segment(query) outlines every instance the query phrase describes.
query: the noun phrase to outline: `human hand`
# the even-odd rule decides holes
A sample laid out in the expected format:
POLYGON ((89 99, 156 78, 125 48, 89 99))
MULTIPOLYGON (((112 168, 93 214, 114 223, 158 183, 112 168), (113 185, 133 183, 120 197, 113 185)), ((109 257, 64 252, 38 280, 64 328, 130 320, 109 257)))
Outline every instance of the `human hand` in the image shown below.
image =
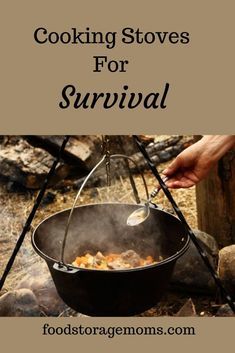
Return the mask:
POLYGON ((225 153, 232 147, 235 141, 235 136, 225 136, 221 135, 217 136, 211 135, 213 136, 204 136, 202 139, 186 149, 177 156, 167 169, 163 171, 163 174, 167 176, 170 180, 165 183, 170 188, 188 188, 196 184, 200 181, 206 177, 212 167, 223 155, 225 153))

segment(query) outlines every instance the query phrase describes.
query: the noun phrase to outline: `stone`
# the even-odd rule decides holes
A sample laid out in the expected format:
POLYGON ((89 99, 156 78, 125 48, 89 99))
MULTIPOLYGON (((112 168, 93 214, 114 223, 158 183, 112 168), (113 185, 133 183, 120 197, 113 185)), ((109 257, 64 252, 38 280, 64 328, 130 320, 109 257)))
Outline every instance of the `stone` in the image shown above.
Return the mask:
POLYGON ((235 300, 235 245, 231 245, 223 248, 219 251, 219 252, 218 273, 221 280, 227 290, 232 298, 235 300))
MULTIPOLYGON (((190 241, 189 249, 186 252, 181 258, 177 260, 174 271, 171 281, 171 284, 176 287, 194 293, 198 293, 211 294, 216 292, 216 286, 214 280, 211 275, 198 252, 194 244, 190 241)), ((219 250, 215 239, 211 236, 206 233, 202 232, 198 230, 194 230, 194 234, 196 235, 198 241, 206 253, 208 257, 210 262, 215 270, 217 269, 218 255, 219 250)))
POLYGON ((50 191, 48 191, 43 198, 41 203, 41 207, 46 206, 54 202, 56 198, 56 194, 50 191))
POLYGON ((229 306, 228 304, 225 304, 221 306, 218 310, 215 316, 224 317, 235 316, 235 315, 232 310, 229 306))
POLYGON ((29 289, 19 289, 17 290, 10 291, 0 297, 0 317, 36 317, 40 316, 40 310, 38 305, 37 300, 33 292, 29 289))
POLYGON ((196 311, 195 306, 191 298, 190 297, 176 314, 175 316, 180 317, 193 317, 197 316, 197 315, 196 311))
POLYGON ((216 239, 212 236, 202 231, 198 230, 193 230, 197 238, 198 239, 202 242, 205 247, 207 251, 209 251, 214 258, 215 258, 216 262, 218 261, 218 256, 219 250, 218 245, 216 239))
POLYGON ((59 296, 51 276, 49 272, 46 267, 41 267, 41 264, 38 264, 30 269, 30 273, 25 276, 20 282, 16 288, 27 288, 31 290, 34 294, 37 299, 40 309, 46 316, 59 316, 62 312, 68 308, 66 304, 62 300, 59 296))

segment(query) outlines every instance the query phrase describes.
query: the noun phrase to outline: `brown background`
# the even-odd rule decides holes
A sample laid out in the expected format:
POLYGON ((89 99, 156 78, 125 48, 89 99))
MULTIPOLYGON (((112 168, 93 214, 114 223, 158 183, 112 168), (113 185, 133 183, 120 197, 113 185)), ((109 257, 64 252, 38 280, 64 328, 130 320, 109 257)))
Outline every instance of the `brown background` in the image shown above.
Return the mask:
MULTIPOLYGON (((17 2, 9 1, 2 1, 1 14, 1 122, 0 134, 95 134, 99 133, 120 134, 137 133, 176 134, 235 133, 234 114, 234 89, 233 85, 234 71, 234 27, 234 1, 225 0, 191 1, 187 0, 169 1, 101 1, 30 1, 22 0, 17 2), (137 27, 147 31, 189 31, 191 40, 190 45, 178 46, 171 45, 134 47, 118 45, 116 49, 108 50, 98 46, 39 46, 33 42, 33 31, 40 26, 44 26, 51 30, 63 31, 71 27, 83 28, 88 25, 95 30, 120 31, 124 26, 137 27), (168 100, 168 108, 164 111, 148 111, 140 110, 126 111, 110 110, 106 111, 58 110, 59 92, 66 83, 73 83, 85 91, 117 90, 127 83, 134 91, 151 91, 159 88, 164 82, 170 82, 171 88, 168 100), (101 73, 97 74, 92 73, 92 55, 107 55, 114 58, 124 58, 130 61, 128 72, 124 74, 101 73)), ((129 351, 142 352, 146 350, 168 352, 193 352, 206 351, 220 352, 225 348, 232 350, 235 318, 142 318, 78 319, 70 318, 14 319, 0 318, 1 350, 30 352, 45 351, 61 352, 79 350, 90 352, 98 352, 129 351), (167 325, 195 325, 197 336, 149 337, 117 337, 113 339, 98 337, 45 337, 41 336, 41 325, 46 322, 56 324, 65 323, 95 325, 167 325)))
POLYGON ((35 1, 22 0, 17 2, 4 1, 4 6, 1 10, 1 91, 1 132, 16 134, 91 134, 102 132, 123 134, 134 133, 223 133, 234 133, 234 126, 230 121, 234 108, 234 62, 233 49, 234 35, 233 26, 234 20, 233 1, 197 1, 179 0, 149 1, 137 2, 120 0, 116 1, 35 1), (165 45, 125 45, 118 42, 116 48, 110 50, 101 45, 40 45, 35 43, 33 36, 35 29, 42 26, 51 31, 65 31, 73 27, 83 30, 87 26, 94 30, 121 32, 122 28, 128 26, 146 31, 190 31, 190 43, 186 45, 169 44, 165 45), (61 110, 58 106, 62 89, 67 83, 72 83, 83 92, 122 91, 123 84, 129 84, 130 91, 146 93, 159 90, 167 81, 171 85, 165 110, 146 110, 142 108, 132 110, 108 109, 81 110, 69 109, 61 110), (112 58, 129 60, 127 73, 93 73, 93 55, 107 55, 112 58), (217 124, 221 122, 222 128, 217 124))

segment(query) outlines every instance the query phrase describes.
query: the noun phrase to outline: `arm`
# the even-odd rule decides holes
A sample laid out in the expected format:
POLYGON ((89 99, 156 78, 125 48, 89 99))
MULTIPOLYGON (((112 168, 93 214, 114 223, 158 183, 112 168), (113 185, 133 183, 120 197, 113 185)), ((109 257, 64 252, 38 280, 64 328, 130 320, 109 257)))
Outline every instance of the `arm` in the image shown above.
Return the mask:
POLYGON ((163 173, 171 179, 167 182, 167 186, 171 188, 186 188, 190 187, 194 185, 206 177, 213 165, 229 150, 235 145, 235 135, 205 135, 202 139, 197 142, 180 153, 163 173))

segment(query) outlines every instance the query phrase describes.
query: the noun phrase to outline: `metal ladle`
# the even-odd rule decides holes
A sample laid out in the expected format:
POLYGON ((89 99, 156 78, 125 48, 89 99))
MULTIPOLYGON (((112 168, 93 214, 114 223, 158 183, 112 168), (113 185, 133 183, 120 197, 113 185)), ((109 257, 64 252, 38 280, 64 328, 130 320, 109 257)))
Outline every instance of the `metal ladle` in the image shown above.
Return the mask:
MULTIPOLYGON (((154 189, 150 196, 143 207, 139 208, 130 214, 127 220, 127 225, 130 226, 136 226, 142 223, 149 217, 150 211, 150 203, 155 196, 156 198, 156 196, 161 189, 160 184, 158 187, 154 189)), ((163 179, 164 183, 168 180, 168 177, 166 177, 163 179)))

